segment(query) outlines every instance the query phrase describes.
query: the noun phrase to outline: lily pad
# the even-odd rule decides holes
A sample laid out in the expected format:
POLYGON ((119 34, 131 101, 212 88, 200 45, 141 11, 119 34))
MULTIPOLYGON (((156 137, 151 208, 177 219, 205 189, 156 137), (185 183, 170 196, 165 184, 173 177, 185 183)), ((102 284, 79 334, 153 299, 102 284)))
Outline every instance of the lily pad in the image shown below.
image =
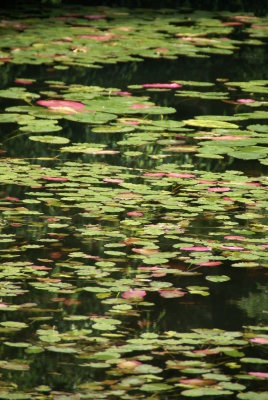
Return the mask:
POLYGON ((181 392, 181 395, 187 397, 194 397, 213 396, 222 396, 229 395, 233 394, 233 392, 228 390, 213 388, 199 388, 195 389, 191 389, 185 390, 181 392))
POLYGON ((29 139, 33 141, 44 143, 55 144, 66 144, 70 142, 71 141, 67 138, 62 137, 58 136, 59 137, 55 136, 46 135, 42 136, 29 136, 29 139))

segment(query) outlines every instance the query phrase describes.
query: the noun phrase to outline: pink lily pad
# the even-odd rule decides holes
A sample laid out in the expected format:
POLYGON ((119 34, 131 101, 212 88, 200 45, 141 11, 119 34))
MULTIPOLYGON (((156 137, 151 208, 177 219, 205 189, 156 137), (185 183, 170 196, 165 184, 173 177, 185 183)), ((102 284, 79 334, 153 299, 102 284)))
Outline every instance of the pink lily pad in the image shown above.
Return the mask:
POLYGON ((161 297, 168 298, 172 298, 183 297, 186 293, 186 292, 178 290, 179 289, 173 289, 175 290, 169 289, 171 290, 160 290, 158 291, 161 297))
POLYGON ((235 246, 227 246, 223 245, 220 247, 224 250, 228 250, 239 251, 245 250, 244 249, 243 247, 235 246))
POLYGON ((166 177, 182 178, 195 178, 195 175, 190 173, 170 173, 166 175, 168 176, 166 177))
POLYGON ((266 26, 260 25, 251 25, 251 28, 253 29, 257 29, 264 30, 262 29, 266 28, 266 26))
POLYGON ((142 212, 134 211, 129 211, 131 212, 127 212, 127 214, 128 216, 141 217, 143 216, 143 213, 142 212))
POLYGON ((132 95, 130 92, 124 91, 118 91, 111 94, 122 96, 127 96, 128 97, 132 95))
POLYGON ((138 267, 138 269, 148 271, 156 271, 161 269, 160 267, 156 266, 142 266, 138 267))
POLYGON ((231 22, 223 22, 222 25, 227 26, 240 26, 243 24, 241 22, 237 22, 233 21, 235 22, 229 21, 231 22))
POLYGON ((43 271, 48 270, 49 270, 53 269, 51 267, 43 266, 31 265, 33 266, 29 266, 32 268, 36 270, 42 270, 40 271, 45 270, 43 271))
POLYGON ((143 176, 152 177, 161 177, 165 176, 165 173, 159 172, 146 172, 148 173, 144 173, 143 176))
POLYGON ((40 178, 48 181, 64 182, 68 181, 68 178, 62 177, 57 177, 47 176, 43 176, 40 178))
POLYGON ((154 249, 149 249, 151 248, 142 247, 144 248, 132 248, 132 251, 136 253, 146 255, 150 255, 158 253, 158 250, 154 249))
POLYGON ((207 189, 209 190, 207 191, 214 192, 219 192, 219 193, 223 192, 227 192, 231 190, 231 188, 227 187, 212 187, 207 189))
POLYGON ((150 105, 146 104, 138 103, 134 103, 136 104, 132 104, 130 108, 135 109, 146 109, 151 107, 150 105))
POLYGON ((242 22, 246 22, 254 20, 257 20, 257 17, 256 17, 251 14, 252 15, 236 15, 232 18, 234 19, 242 22))
POLYGON ((50 110, 64 113, 69 114, 80 112, 86 107, 83 103, 74 101, 66 100, 38 100, 36 104, 49 108, 50 110))
POLYGON ((160 47, 159 47, 155 49, 157 53, 167 54, 169 51, 168 49, 160 47))
POLYGON ((142 363, 136 360, 123 360, 117 364, 117 367, 121 369, 133 370, 134 369, 138 366, 142 364, 142 363))
POLYGON ((261 186, 261 184, 257 182, 246 182, 245 184, 250 186, 254 186, 257 187, 261 186))
POLYGON ((154 277, 160 278, 163 277, 167 275, 165 272, 154 272, 149 276, 154 277))
POLYGON ((25 85, 31 85, 33 82, 33 80, 29 79, 22 79, 17 78, 14 82, 18 84, 25 85))
POLYGON ((181 84, 173 83, 152 83, 150 84, 143 84, 142 86, 145 88, 151 88, 168 89, 178 89, 182 87, 182 85, 181 84))
POLYGON ((245 140, 243 139, 250 137, 248 136, 234 136, 228 135, 230 136, 223 136, 211 137, 210 139, 213 141, 219 141, 232 140, 232 141, 245 140))
POLYGON ((209 355, 213 354, 217 354, 221 351, 220 350, 207 348, 206 349, 196 350, 192 351, 197 354, 209 355))
POLYGON ((131 289, 127 291, 122 293, 122 298, 127 299, 144 299, 142 298, 146 296, 146 291, 137 289, 131 289))
POLYGON ((20 201, 20 199, 16 197, 12 197, 8 196, 4 198, 6 199, 5 200, 9 201, 14 202, 20 201))
POLYGON ((128 120, 120 122, 123 124, 130 125, 140 125, 140 122, 136 120, 128 120))
POLYGON ((268 344, 268 338, 258 337, 254 337, 256 338, 251 338, 250 341, 254 343, 261 344, 268 344))
POLYGON ((181 247, 180 250, 187 251, 193 251, 204 252, 208 252, 212 251, 212 248, 211 247, 203 246, 191 246, 189 247, 181 247))
POLYGON ((0 62, 5 62, 3 63, 8 62, 12 60, 12 57, 0 57, 0 62))
POLYGON ((254 103, 255 101, 255 100, 247 98, 248 99, 237 99, 236 102, 242 104, 247 104, 254 103))
POLYGON ((216 182, 214 181, 202 179, 199 179, 198 182, 202 184, 216 184, 216 182))
POLYGON ((247 374, 261 378, 268 379, 268 373, 266 372, 250 372, 247 374))
POLYGON ((222 200, 227 201, 234 203, 235 201, 229 197, 227 196, 226 196, 222 198, 222 200))
POLYGON ((125 181, 123 179, 111 178, 104 178, 103 181, 109 183, 121 183, 125 181))
POLYGON ((49 256, 53 259, 59 259, 61 258, 63 254, 60 252, 53 252, 49 253, 49 256))
POLYGON ((236 236, 228 235, 223 237, 225 238, 223 239, 232 240, 245 240, 245 237, 243 236, 236 236))
POLYGON ((183 379, 179 380, 180 383, 184 385, 197 386, 206 386, 214 384, 215 382, 214 380, 204 379, 195 378, 192 378, 188 379, 183 379))
POLYGON ((205 262, 199 263, 199 266, 212 267, 216 267, 223 264, 222 263, 221 261, 209 261, 205 262))

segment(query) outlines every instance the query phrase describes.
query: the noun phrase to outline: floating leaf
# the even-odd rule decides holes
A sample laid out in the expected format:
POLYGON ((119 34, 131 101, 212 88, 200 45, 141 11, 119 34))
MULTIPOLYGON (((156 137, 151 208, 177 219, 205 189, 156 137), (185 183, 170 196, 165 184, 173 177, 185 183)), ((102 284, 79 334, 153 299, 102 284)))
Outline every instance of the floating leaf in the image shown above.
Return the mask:
POLYGON ((238 399, 243 400, 266 400, 268 395, 268 391, 264 392, 254 392, 250 391, 250 392, 243 393, 239 393, 237 396, 238 399))
POLYGON ((182 85, 177 83, 150 83, 146 84, 141 85, 145 88, 149 88, 164 89, 178 89, 182 87, 182 85))
POLYGON ((134 299, 132 300, 139 299, 144 299, 142 298, 146 296, 146 291, 142 290, 134 289, 130 289, 130 290, 123 293, 122 292, 122 297, 126 299, 134 299))
POLYGON ((230 280, 230 277, 229 277, 225 275, 207 275, 206 278, 206 280, 213 282, 225 282, 230 280))
POLYGON ((167 391, 173 388, 171 387, 173 386, 163 383, 149 383, 147 384, 143 384, 140 389, 141 390, 147 392, 156 392, 167 391))
POLYGON ((45 135, 43 136, 29 136, 29 138, 30 140, 44 143, 57 144, 66 144, 70 142, 71 141, 67 138, 54 136, 45 135))
POLYGON ((60 112, 68 114, 71 114, 77 112, 81 112, 85 107, 86 106, 82 103, 68 100, 39 100, 38 99, 37 104, 41 106, 47 107, 53 111, 60 112))
POLYGON ((27 324, 23 322, 7 321, 5 322, 1 322, 0 325, 5 327, 19 329, 26 328, 28 325, 27 324))
POLYGON ((199 388, 195 389, 191 389, 185 390, 181 392, 181 395, 188 397, 194 397, 213 396, 222 396, 229 395, 233 394, 233 392, 228 390, 213 388, 199 388))
POLYGON ((187 125, 198 127, 211 128, 219 128, 234 129, 238 128, 238 125, 231 123, 223 121, 216 120, 210 119, 212 120, 207 119, 201 120, 203 119, 191 119, 187 120, 182 121, 187 125))
POLYGON ((249 372, 249 375, 255 376, 259 378, 268 379, 268 373, 266 372, 249 372))

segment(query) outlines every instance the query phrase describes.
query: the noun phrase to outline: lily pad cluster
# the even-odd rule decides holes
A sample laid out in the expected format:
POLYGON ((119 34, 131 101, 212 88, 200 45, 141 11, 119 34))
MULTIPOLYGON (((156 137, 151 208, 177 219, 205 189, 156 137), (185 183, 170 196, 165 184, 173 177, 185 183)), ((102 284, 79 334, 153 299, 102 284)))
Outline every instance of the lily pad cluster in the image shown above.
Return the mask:
MULTIPOLYGON (((0 256, 1 368, 0 399, 160 399, 193 397, 263 400, 267 398, 266 346, 268 342, 266 286, 258 283, 257 291, 237 299, 232 291, 246 281, 266 279, 268 262, 267 217, 267 199, 268 181, 264 171, 267 164, 267 80, 198 82, 178 79, 132 84, 125 88, 96 86, 52 80, 36 80, 26 73, 0 91, 1 107, 0 119, 2 134, 0 153, 0 256), (221 300, 248 314, 249 322, 230 321, 228 329, 203 322, 202 315, 210 315, 221 300), (209 102, 228 106, 229 113, 203 114, 184 115, 184 103, 193 100, 204 106, 209 102), (197 310, 201 317, 189 323, 192 310, 197 310)), ((202 58, 214 54, 231 55, 242 43, 260 45, 265 38, 266 19, 247 15, 183 12, 177 15, 169 10, 140 12, 105 8, 80 8, 79 13, 57 10, 41 19, 26 15, 17 20, 2 19, 0 24, 6 33, 1 42, 3 63, 51 64, 54 68, 77 67, 94 67, 107 63, 142 59, 148 57, 172 59, 181 55, 202 58)))
MULTIPOLYGON (((145 58, 159 58, 174 59, 181 56, 205 58, 215 54, 230 55, 243 44, 261 45, 267 31, 267 22, 264 18, 260 18, 250 15, 243 16, 226 13, 203 13, 199 11, 189 12, 184 11, 166 10, 153 11, 149 10, 139 10, 115 9, 107 7, 93 8, 84 8, 80 6, 78 13, 76 9, 56 10, 52 13, 43 13, 41 20, 39 16, 18 15, 16 20, 14 13, 1 21, 1 28, 7 34, 2 37, 0 59, 1 63, 30 64, 34 65, 47 64, 55 64, 59 68, 74 66, 93 68, 106 64, 113 64, 117 62, 141 61, 145 58), (245 34, 247 38, 242 41, 234 36, 236 32, 245 34)), ((22 80, 28 85, 29 81, 22 80)))
MULTIPOLYGON (((258 356, 259 349, 267 344, 267 327, 263 326, 256 327, 246 326, 243 332, 214 329, 202 329, 198 328, 186 333, 173 331, 166 331, 161 334, 153 333, 143 333, 131 339, 124 337, 129 333, 120 327, 124 314, 117 313, 117 319, 109 316, 93 316, 89 317, 76 315, 64 318, 70 329, 61 332, 48 324, 42 324, 42 318, 31 318, 39 328, 34 332, 31 342, 27 341, 21 342, 6 340, 5 336, 20 334, 23 338, 23 331, 28 330, 28 324, 12 321, 1 322, 2 342, 2 353, 13 347, 21 357, 7 361, 0 361, 0 369, 4 372, 23 374, 25 380, 36 365, 33 358, 34 354, 40 359, 44 354, 49 362, 51 356, 58 357, 59 363, 75 365, 75 372, 71 375, 83 377, 91 371, 97 374, 94 382, 82 382, 77 386, 75 395, 67 392, 58 392, 48 385, 21 392, 8 383, 1 393, 2 398, 38 399, 41 391, 43 399, 66 397, 71 399, 77 396, 95 398, 101 393, 101 398, 125 397, 130 390, 133 398, 141 398, 152 393, 159 393, 161 397, 167 395, 172 397, 179 394, 183 397, 223 396, 239 399, 265 399, 266 392, 261 390, 268 373, 258 371, 265 370, 266 360, 258 356), (98 371, 109 373, 110 379, 103 381, 97 378, 98 371), (117 326, 117 334, 107 334, 114 326, 117 326), (255 391, 249 389, 254 383, 255 391), (25 357, 30 357, 26 362, 25 357)), ((113 308, 120 311, 119 304, 113 308)))
MULTIPOLYGON (((0 203, 2 211, 1 255, 2 259, 0 293, 3 300, 0 310, 12 317, 2 324, 4 350, 18 348, 27 355, 27 362, 15 359, 4 363, 3 369, 30 371, 33 357, 44 353, 72 357, 71 364, 86 369, 112 369, 109 373, 116 376, 116 389, 102 390, 104 398, 133 390, 146 393, 182 391, 180 395, 193 397, 237 394, 237 399, 249 389, 245 381, 266 379, 265 371, 245 371, 243 366, 255 359, 242 351, 240 346, 265 344, 267 337, 263 335, 249 342, 237 332, 211 334, 206 330, 201 342, 201 332, 191 333, 142 333, 140 338, 132 337, 130 327, 134 320, 141 327, 151 322, 142 320, 144 314, 154 309, 156 301, 189 302, 208 297, 217 285, 228 285, 232 280, 233 270, 260 270, 267 267, 267 227, 266 216, 268 183, 265 176, 251 177, 240 171, 228 169, 224 172, 207 171, 193 162, 204 156, 218 157, 227 146, 211 146, 212 140, 203 141, 201 134, 224 139, 218 143, 237 143, 232 137, 242 137, 241 142, 265 140, 265 125, 253 123, 243 130, 238 125, 239 117, 207 116, 184 120, 170 119, 169 114, 175 114, 175 108, 157 106, 149 97, 122 93, 118 88, 105 88, 49 82, 49 88, 55 90, 54 99, 33 95, 29 105, 10 105, 2 114, 2 125, 18 123, 22 132, 9 137, 10 141, 22 139, 31 146, 50 146, 53 157, 10 157, 4 153, 0 166, 0 182, 5 190, 0 203), (71 134, 54 135, 50 123, 65 130, 64 124, 76 124, 84 130, 85 138, 76 143, 71 134), (213 362, 204 362, 203 357, 223 354, 236 358, 225 363, 228 368, 243 371, 234 376, 223 371, 213 362), (35 332, 32 326, 13 319, 16 314, 20 319, 24 309, 39 328, 35 332), (22 302, 34 290, 38 299, 48 296, 45 307, 37 302, 22 302), (158 375, 164 370, 182 372, 181 377, 167 379, 158 375), (85 299, 102 308, 97 314, 88 312, 85 299), (159 358, 162 352, 166 356, 170 350, 174 361, 165 359, 165 369, 159 358), (16 333, 28 328, 25 338, 16 339, 16 333), (61 324, 71 324, 69 330, 62 331, 61 324), (183 155, 179 163, 173 155, 183 155), (236 356, 241 358, 241 365, 237 363, 236 356)), ((95 389, 82 383, 81 395, 95 389)), ((177 90, 179 84, 168 83, 164 89, 177 90)), ((22 100, 29 102, 26 90, 22 100)), ((2 147, 9 152, 8 141, 2 147)))

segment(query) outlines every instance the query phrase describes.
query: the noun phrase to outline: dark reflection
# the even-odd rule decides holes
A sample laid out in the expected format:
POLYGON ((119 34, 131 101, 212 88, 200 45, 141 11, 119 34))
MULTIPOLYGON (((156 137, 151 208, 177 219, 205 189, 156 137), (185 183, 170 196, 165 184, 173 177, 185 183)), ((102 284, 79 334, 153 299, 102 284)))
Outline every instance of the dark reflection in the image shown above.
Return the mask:
MULTIPOLYGON (((166 82, 172 80, 188 80, 214 82, 219 78, 225 78, 234 81, 243 81, 261 79, 268 79, 267 67, 268 57, 267 47, 263 46, 247 46, 243 45, 231 55, 226 56, 222 55, 212 55, 209 57, 200 59, 181 56, 174 60, 162 59, 146 59, 141 62, 122 63, 106 65, 100 68, 87 68, 71 67, 67 70, 57 70, 49 66, 40 65, 36 66, 32 65, 16 65, 9 63, 1 66, 1 77, 2 75, 1 87, 5 87, 9 85, 19 76, 36 78, 41 82, 48 80, 60 80, 68 84, 98 85, 104 87, 116 87, 122 89, 126 89, 128 85, 155 82, 166 82), (258 63, 258 67, 256 69, 256 59, 258 63), (202 68, 199 67, 202 62, 202 68)), ((205 113, 210 114, 207 110, 205 113)))
MULTIPOLYGON (((227 330, 240 330, 244 324, 253 325, 264 324, 268 322, 266 297, 267 299, 266 287, 263 283, 263 273, 260 271, 249 272, 237 271, 233 267, 225 268, 213 268, 213 275, 214 274, 225 274, 231 276, 231 281, 215 285, 207 281, 205 284, 210 288, 211 295, 206 297, 201 298, 194 295, 178 299, 167 299, 155 298, 154 302, 156 306, 152 312, 150 312, 149 324, 153 324, 154 328, 160 331, 167 330, 181 331, 182 332, 198 328, 217 328, 227 330)), ((177 283, 177 287, 182 286, 191 285, 192 281, 182 277, 177 283)), ((200 279, 199 283, 195 278, 195 284, 204 286, 204 280, 200 279)), ((207 268, 204 274, 209 276, 212 272, 211 269, 207 268)))

